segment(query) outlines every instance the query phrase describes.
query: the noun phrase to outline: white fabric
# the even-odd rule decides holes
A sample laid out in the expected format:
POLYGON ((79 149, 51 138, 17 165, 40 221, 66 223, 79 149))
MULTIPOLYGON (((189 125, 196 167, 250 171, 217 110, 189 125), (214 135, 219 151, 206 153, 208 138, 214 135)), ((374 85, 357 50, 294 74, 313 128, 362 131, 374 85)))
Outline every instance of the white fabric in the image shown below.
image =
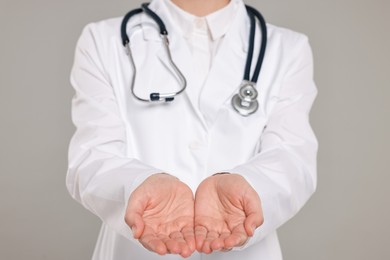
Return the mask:
MULTIPOLYGON (((201 89, 191 60, 193 56, 187 41, 182 35, 163 1, 153 0, 150 7, 165 21, 169 34, 173 58, 188 80, 188 89, 171 104, 153 104, 138 102, 131 94, 130 86, 132 71, 120 39, 119 30, 122 17, 87 25, 77 44, 74 66, 70 78, 75 91, 72 107, 72 117, 77 129, 70 144, 67 186, 71 196, 103 220, 103 224, 93 258, 94 260, 161 259, 182 259, 172 255, 162 257, 149 252, 133 239, 131 232, 124 222, 124 214, 129 196, 140 183, 153 173, 166 172, 175 176, 190 186, 193 192, 204 178, 221 171, 237 173, 245 177, 258 193, 261 199, 265 218, 264 224, 256 230, 255 235, 244 247, 230 252, 205 255, 194 253, 189 259, 231 260, 235 259, 258 260, 278 260, 282 258, 275 230, 297 213, 314 191, 316 186, 316 157, 317 143, 308 121, 309 110, 317 93, 313 78, 311 49, 304 35, 268 24, 268 45, 265 60, 258 84, 260 109, 250 117, 242 117, 233 110, 230 103, 242 80, 246 57, 249 25, 244 4, 241 0, 236 0, 237 10, 212 62, 210 69, 201 89)), ((169 92, 179 87, 153 22, 144 14, 129 21, 128 30, 142 24, 132 35, 132 47, 138 72, 135 84, 137 94, 146 97, 152 92, 169 92)), ((258 28, 256 43, 260 42, 260 32, 258 28)))
POLYGON ((197 85, 194 91, 194 99, 198 100, 200 92, 203 86, 213 62, 213 61, 221 43, 232 22, 232 19, 235 15, 240 5, 241 1, 237 0, 230 1, 228 5, 221 9, 205 17, 198 17, 184 11, 169 0, 162 0, 160 5, 165 5, 172 19, 181 35, 186 39, 192 55, 191 61, 194 67, 194 73, 197 85))
POLYGON ((198 17, 187 12, 181 9, 177 6, 170 0, 161 0, 160 5, 164 5, 172 19, 176 24, 174 24, 184 38, 190 37, 194 30, 203 28, 207 27, 210 33, 211 39, 214 41, 216 41, 225 35, 229 28, 232 22, 232 19, 235 15, 238 9, 243 2, 239 0, 231 0, 228 5, 217 11, 204 17, 198 17))

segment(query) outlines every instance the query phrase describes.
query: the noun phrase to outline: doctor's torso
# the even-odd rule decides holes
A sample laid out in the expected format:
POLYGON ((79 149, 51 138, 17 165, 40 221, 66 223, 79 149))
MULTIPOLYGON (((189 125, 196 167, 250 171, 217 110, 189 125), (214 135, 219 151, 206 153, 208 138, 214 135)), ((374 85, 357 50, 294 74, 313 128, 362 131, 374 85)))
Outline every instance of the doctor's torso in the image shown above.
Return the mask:
MULTIPOLYGON (((199 83, 194 73, 192 52, 186 41, 175 33, 175 27, 165 18, 166 14, 159 14, 170 29, 170 46, 173 60, 183 73, 187 80, 187 89, 171 103, 147 103, 136 100, 131 92, 132 69, 128 58, 118 36, 121 18, 107 20, 93 25, 93 30, 99 38, 99 54, 104 62, 104 70, 114 90, 123 119, 127 122, 129 138, 129 154, 147 163, 170 172, 175 173, 196 183, 213 173, 227 169, 246 161, 257 152, 259 139, 267 122, 267 115, 271 112, 273 105, 278 99, 278 94, 284 75, 287 71, 288 50, 299 35, 289 31, 269 26, 267 53, 257 86, 259 93, 259 108, 257 112, 247 117, 240 116, 231 106, 231 97, 236 94, 242 81, 246 59, 249 28, 249 23, 244 9, 240 8, 229 30, 222 41, 204 84, 199 83)), ((154 23, 143 14, 129 22, 128 30, 142 22, 138 30, 132 34, 132 50, 137 70, 134 89, 137 95, 147 98, 151 92, 172 92, 180 88, 176 75, 169 63, 159 32, 148 23, 154 23)), ((257 57, 258 45, 256 45, 254 59, 257 57)), ((261 34, 257 27, 257 39, 261 34)))
MULTIPOLYGON (((138 101, 131 92, 133 72, 119 35, 119 30, 122 18, 115 18, 88 25, 86 29, 92 35, 96 58, 101 61, 100 71, 112 88, 119 113, 126 133, 126 155, 177 177, 188 185, 194 192, 201 181, 212 174, 225 171, 248 161, 260 150, 262 134, 267 125, 268 118, 279 98, 280 89, 291 62, 291 51, 304 36, 288 30, 268 25, 268 45, 263 65, 257 85, 259 108, 254 114, 246 117, 240 115, 232 108, 231 99, 237 92, 242 81, 248 48, 249 22, 244 5, 241 1, 237 1, 237 9, 229 28, 220 42, 205 80, 199 80, 194 65, 195 58, 187 41, 179 32, 161 3, 154 1, 149 5, 164 21, 169 32, 170 48, 173 60, 187 80, 187 89, 170 103, 147 103, 138 101)), ((126 28, 131 36, 131 47, 137 72, 134 83, 134 90, 138 96, 147 98, 150 93, 158 91, 162 93, 176 91, 180 88, 175 72, 170 64, 159 33, 152 20, 142 13, 130 20, 126 28)), ((102 229, 93 259, 161 259, 140 247, 133 244, 104 225, 102 229)), ((255 247, 227 254, 217 253, 208 256, 195 254, 189 259, 236 259, 240 257, 250 260, 260 259, 275 260, 281 259, 279 244, 275 232, 255 247)), ((257 26, 254 61, 258 55, 261 37, 260 30, 257 26)), ((167 256, 163 259, 180 259, 175 256, 167 256)))

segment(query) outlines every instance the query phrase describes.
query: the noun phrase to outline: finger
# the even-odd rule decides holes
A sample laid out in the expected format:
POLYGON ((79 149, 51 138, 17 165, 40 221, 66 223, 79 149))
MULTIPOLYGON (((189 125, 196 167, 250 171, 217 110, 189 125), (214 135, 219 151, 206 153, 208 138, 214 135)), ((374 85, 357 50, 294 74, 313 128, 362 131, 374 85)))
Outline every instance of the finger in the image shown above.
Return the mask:
POLYGON ((188 246, 191 254, 195 251, 196 247, 196 243, 194 231, 194 229, 191 225, 191 227, 184 227, 181 231, 182 235, 188 246))
POLYGON ((190 256, 193 253, 194 249, 191 250, 186 240, 185 240, 182 232, 176 231, 178 232, 173 232, 170 236, 171 239, 177 242, 180 249, 180 251, 176 253, 179 254, 183 257, 185 258, 190 256))
POLYGON ((201 252, 204 241, 206 239, 207 233, 207 229, 203 226, 196 226, 195 228, 195 232, 196 250, 200 252, 201 252))
POLYGON ((212 242, 210 246, 213 251, 219 251, 219 250, 223 251, 225 246, 224 241, 229 235, 230 237, 230 233, 225 232, 225 233, 220 234, 220 236, 213 241, 212 242))
MULTIPOLYGON (((204 241, 202 248, 202 252, 208 254, 212 253, 213 251, 212 247, 211 249, 211 244, 217 239, 219 238, 219 234, 217 232, 213 231, 209 231, 207 234, 206 239, 204 241)), ((224 246, 222 245, 219 247, 221 248, 224 246)))
POLYGON ((181 250, 181 246, 180 246, 179 242, 174 239, 171 238, 166 235, 160 235, 159 237, 163 243, 164 243, 166 247, 168 252, 172 254, 180 254, 181 250))
POLYGON ((245 230, 244 225, 239 225, 233 229, 231 234, 224 240, 225 244, 224 248, 230 249, 228 248, 238 247, 244 245, 248 238, 248 237, 245 230))
POLYGON ((142 245, 147 249, 160 255, 165 255, 168 251, 166 246, 164 242, 154 234, 149 234, 147 235, 143 235, 139 240, 142 245))
POLYGON ((137 212, 130 210, 129 210, 125 217, 125 220, 127 224, 131 229, 133 234, 133 236, 135 239, 139 239, 144 231, 145 226, 142 217, 142 215, 137 212))
POLYGON ((144 231, 145 226, 142 217, 144 213, 146 205, 146 199, 145 197, 141 197, 137 195, 137 192, 135 192, 130 196, 129 200, 125 215, 125 221, 127 225, 131 228, 133 235, 134 239, 139 239, 144 231))
POLYGON ((255 229, 262 225, 264 221, 262 211, 261 205, 261 201, 257 193, 252 189, 250 193, 249 191, 244 201, 244 208, 245 214, 247 217, 244 223, 245 229, 246 232, 248 236, 253 236, 254 234, 255 229))
POLYGON ((261 213, 254 213, 250 215, 249 215, 244 222, 245 230, 248 236, 253 236, 256 229, 257 228, 262 225, 264 221, 261 213))

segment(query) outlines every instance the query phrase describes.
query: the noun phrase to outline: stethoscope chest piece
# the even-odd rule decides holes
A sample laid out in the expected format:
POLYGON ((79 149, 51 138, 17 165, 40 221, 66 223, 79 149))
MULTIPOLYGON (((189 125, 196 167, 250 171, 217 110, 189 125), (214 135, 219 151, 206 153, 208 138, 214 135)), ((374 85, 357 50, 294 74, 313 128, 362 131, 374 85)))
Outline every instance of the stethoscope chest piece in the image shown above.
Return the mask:
POLYGON ((232 105, 235 110, 241 115, 244 116, 248 116, 254 113, 258 110, 259 104, 257 100, 258 92, 255 87, 253 82, 245 81, 241 84, 240 88, 239 93, 234 95, 232 99, 232 105))

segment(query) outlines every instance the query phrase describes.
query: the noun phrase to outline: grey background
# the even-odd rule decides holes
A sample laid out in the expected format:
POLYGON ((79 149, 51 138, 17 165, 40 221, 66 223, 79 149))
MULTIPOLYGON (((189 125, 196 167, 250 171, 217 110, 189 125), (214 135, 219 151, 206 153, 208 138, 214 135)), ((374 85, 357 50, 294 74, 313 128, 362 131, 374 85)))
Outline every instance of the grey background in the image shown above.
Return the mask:
MULTIPOLYGON (((315 59, 315 77, 320 92, 312 112, 312 123, 320 142, 319 165, 319 184, 317 192, 304 209, 279 231, 286 260, 319 259, 390 259, 389 237, 390 233, 389 187, 390 177, 388 165, 390 140, 389 105, 390 91, 389 81, 390 55, 390 0, 292 0, 246 1, 260 9, 269 22, 303 32, 310 37, 315 59)), ((73 259, 90 259, 99 226, 99 220, 70 199, 65 188, 67 146, 74 129, 70 120, 70 101, 73 93, 68 80, 76 41, 84 25, 90 22, 121 15, 138 5, 141 1, 66 0, 1 0, 0 5, 0 235, 0 259, 73 259)))

